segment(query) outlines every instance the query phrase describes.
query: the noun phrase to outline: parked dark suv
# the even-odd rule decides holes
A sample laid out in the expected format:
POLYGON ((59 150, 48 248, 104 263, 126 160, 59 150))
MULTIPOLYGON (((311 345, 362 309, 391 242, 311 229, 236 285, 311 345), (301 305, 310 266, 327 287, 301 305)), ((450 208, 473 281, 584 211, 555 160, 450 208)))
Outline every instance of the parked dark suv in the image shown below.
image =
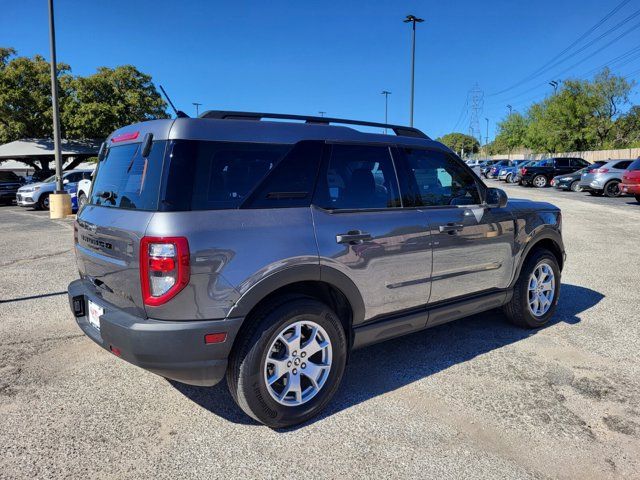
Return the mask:
POLYGON ((0 204, 9 205, 15 201, 17 191, 24 183, 23 178, 10 171, 0 171, 0 204))
POLYGON ((543 188, 549 185, 552 179, 557 176, 574 172, 588 166, 588 162, 580 158, 550 158, 539 162, 534 167, 527 167, 521 170, 521 184, 526 186, 533 185, 534 187, 543 188))
POLYGON ((248 415, 272 427, 294 425, 315 416, 332 398, 339 386, 351 350, 502 306, 508 319, 518 325, 533 328, 545 325, 555 312, 565 254, 561 234, 561 212, 552 204, 508 199, 502 190, 486 187, 452 151, 413 128, 326 118, 210 111, 197 118, 151 121, 125 127, 111 134, 102 150, 90 197, 75 221, 75 249, 80 278, 69 285, 69 301, 80 328, 100 346, 127 361, 168 378, 193 385, 213 385, 226 376, 231 395, 248 415), (391 129, 396 135, 364 133, 338 123, 391 129))

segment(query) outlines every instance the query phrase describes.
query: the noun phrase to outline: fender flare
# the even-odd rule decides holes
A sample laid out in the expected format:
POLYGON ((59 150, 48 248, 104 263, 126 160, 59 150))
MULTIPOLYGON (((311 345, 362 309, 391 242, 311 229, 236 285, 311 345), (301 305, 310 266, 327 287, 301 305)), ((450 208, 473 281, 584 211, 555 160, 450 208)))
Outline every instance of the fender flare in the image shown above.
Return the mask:
POLYGON ((242 295, 228 313, 227 317, 246 317, 259 302, 277 290, 295 283, 309 281, 322 282, 330 285, 340 291, 350 303, 352 310, 352 324, 356 325, 364 321, 365 309, 364 302, 358 289, 351 279, 343 273, 331 267, 321 266, 317 264, 307 264, 294 266, 283 269, 266 276, 254 285, 242 295))
POLYGON ((562 257, 561 269, 562 269, 566 256, 563 241, 560 232, 553 228, 546 226, 536 232, 533 231, 521 252, 518 261, 512 280, 510 284, 510 289, 514 286, 519 277, 525 260, 533 248, 534 248, 543 240, 551 240, 556 244, 561 253, 562 257))

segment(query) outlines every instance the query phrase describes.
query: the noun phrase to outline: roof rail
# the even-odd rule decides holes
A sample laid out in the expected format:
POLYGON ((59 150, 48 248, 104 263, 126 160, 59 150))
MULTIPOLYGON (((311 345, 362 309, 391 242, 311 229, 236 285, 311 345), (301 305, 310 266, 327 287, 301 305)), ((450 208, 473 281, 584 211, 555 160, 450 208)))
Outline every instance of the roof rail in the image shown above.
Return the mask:
POLYGON ((272 119, 295 120, 303 121, 309 124, 337 124, 354 125, 374 127, 388 129, 392 130, 396 135, 429 139, 428 136, 418 129, 411 127, 364 121, 359 121, 347 119, 301 115, 251 112, 210 110, 202 113, 199 118, 240 120, 253 120, 272 119))

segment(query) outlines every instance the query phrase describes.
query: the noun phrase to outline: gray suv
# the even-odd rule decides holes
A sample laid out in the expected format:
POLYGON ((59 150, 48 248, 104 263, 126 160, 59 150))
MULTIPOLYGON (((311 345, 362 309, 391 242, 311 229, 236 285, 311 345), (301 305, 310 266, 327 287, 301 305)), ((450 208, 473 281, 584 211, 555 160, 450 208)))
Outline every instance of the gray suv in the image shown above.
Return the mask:
POLYGON ((249 416, 274 428, 298 424, 316 415, 336 393, 352 350, 494 308, 502 308, 509 320, 522 327, 535 328, 547 324, 556 309, 565 254, 561 234, 561 212, 552 204, 508 199, 502 190, 486 187, 452 151, 414 128, 329 118, 238 112, 209 111, 196 118, 151 121, 125 127, 111 134, 101 152, 89 199, 75 221, 75 249, 80 278, 68 285, 69 302, 79 327, 95 342, 122 359, 172 380, 209 387, 226 377, 232 397, 249 416), (390 129, 395 135, 364 133, 353 125, 390 129))

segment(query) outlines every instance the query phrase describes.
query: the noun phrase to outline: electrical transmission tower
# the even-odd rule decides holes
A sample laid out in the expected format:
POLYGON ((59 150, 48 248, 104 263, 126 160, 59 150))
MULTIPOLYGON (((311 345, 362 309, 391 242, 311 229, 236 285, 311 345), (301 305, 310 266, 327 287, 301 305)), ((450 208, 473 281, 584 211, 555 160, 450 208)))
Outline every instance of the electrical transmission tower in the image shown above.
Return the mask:
POLYGON ((484 103, 484 92, 479 87, 477 83, 469 92, 469 97, 470 103, 469 107, 470 111, 469 130, 469 135, 477 139, 481 145, 482 143, 482 135, 480 127, 480 119, 482 115, 484 103))

